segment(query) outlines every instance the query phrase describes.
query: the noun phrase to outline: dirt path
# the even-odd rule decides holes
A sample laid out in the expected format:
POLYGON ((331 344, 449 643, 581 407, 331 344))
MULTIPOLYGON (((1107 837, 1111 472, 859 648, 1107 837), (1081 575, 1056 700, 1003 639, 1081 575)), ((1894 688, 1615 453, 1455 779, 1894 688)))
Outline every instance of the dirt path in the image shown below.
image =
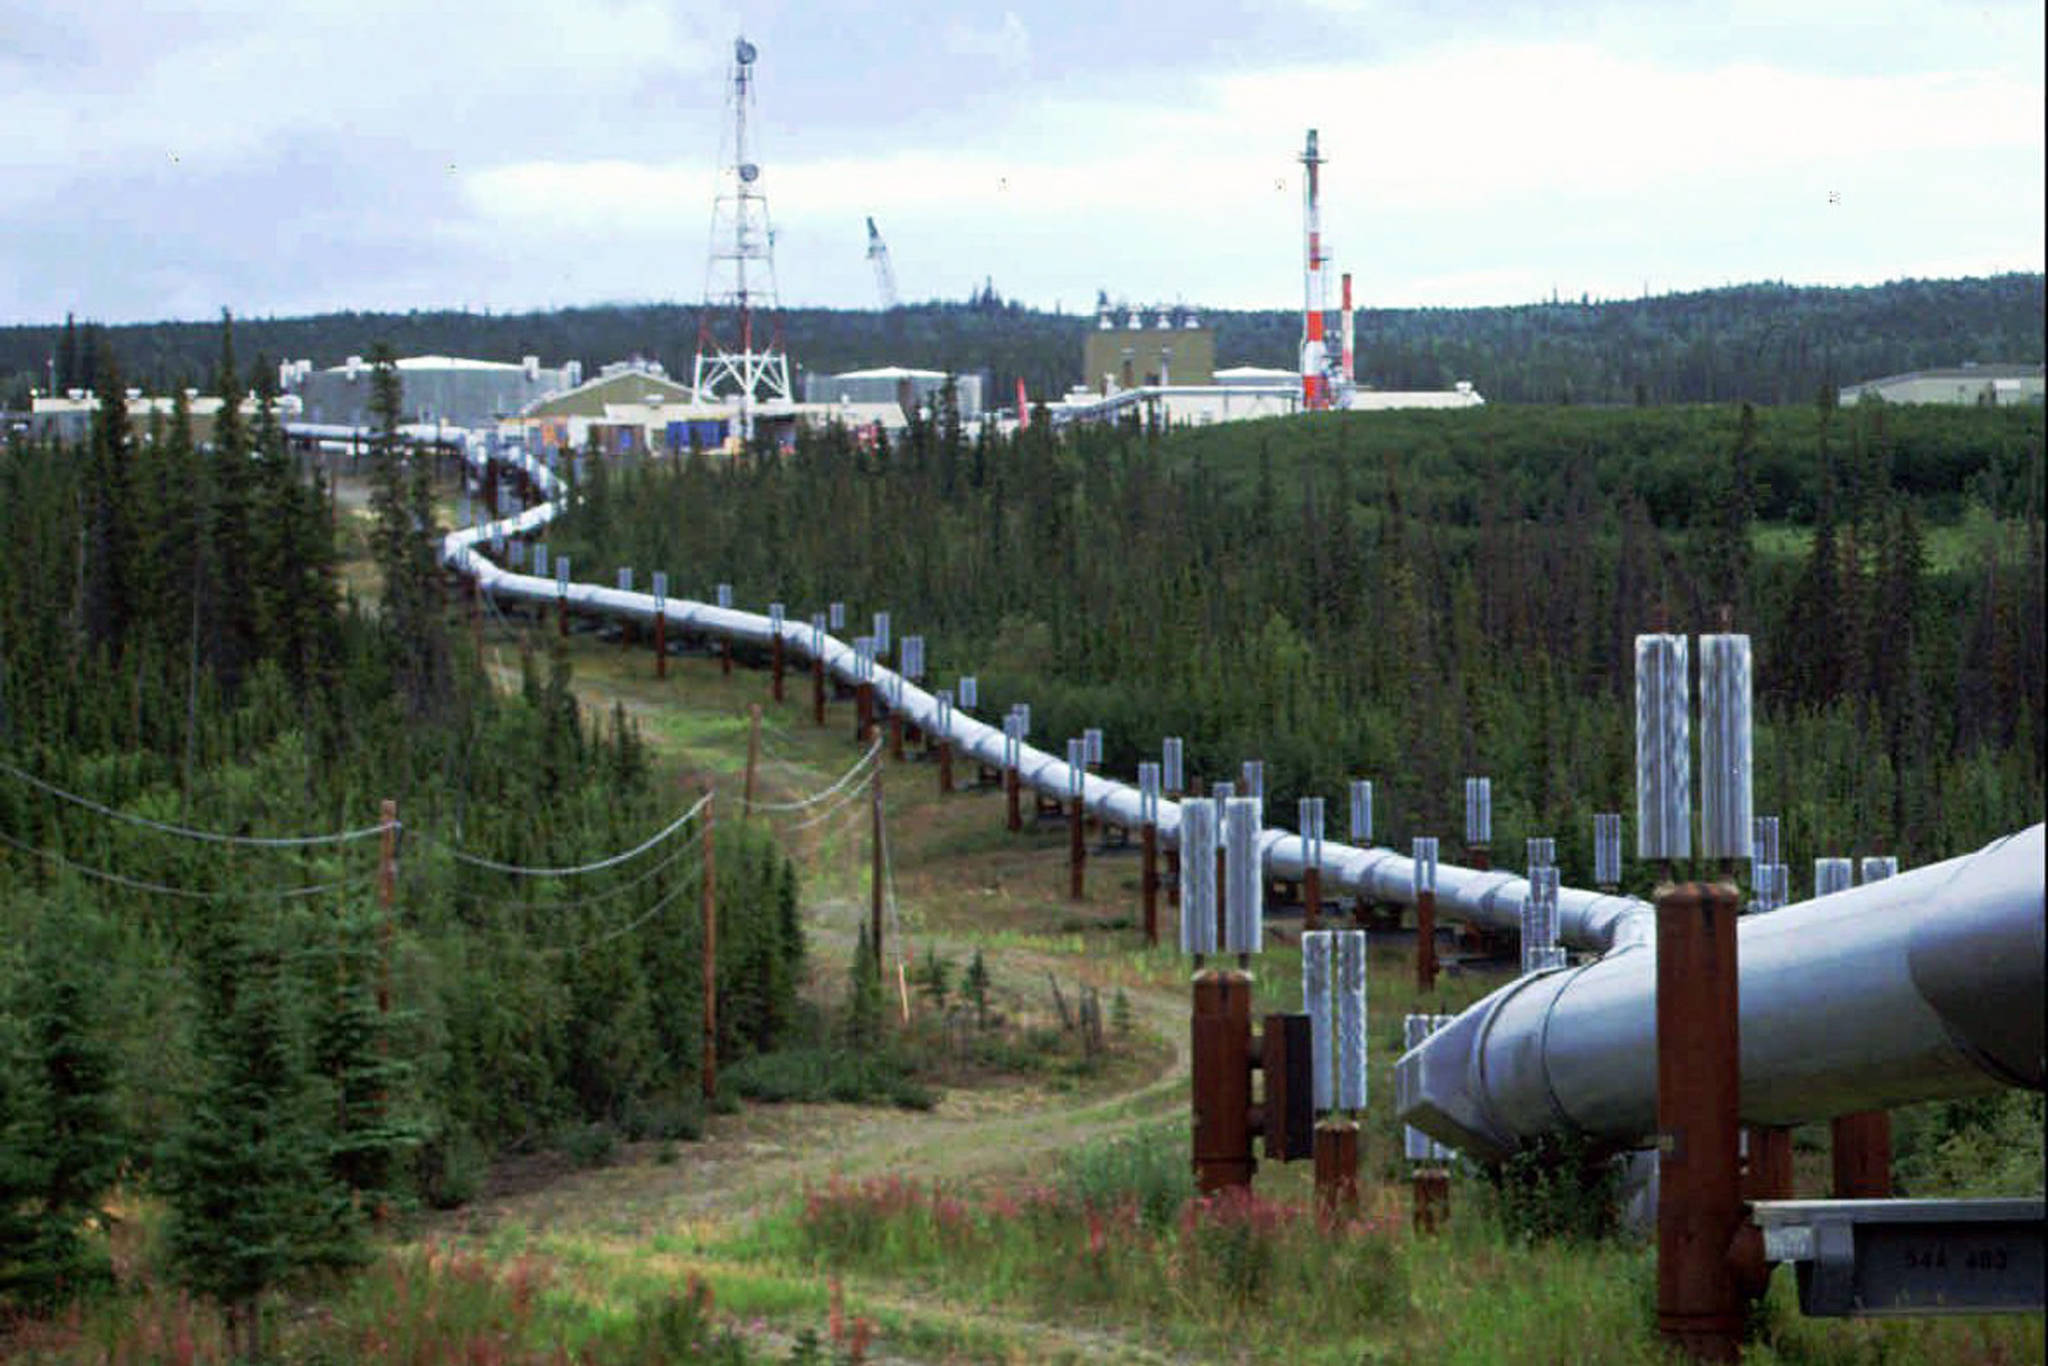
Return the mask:
MULTIPOLYGON (((1004 925, 1062 915, 1063 853, 1028 835, 991 886, 988 859, 954 851, 1002 818, 999 796, 963 793, 939 802, 930 766, 908 763, 887 768, 898 915, 919 956, 931 950, 958 964, 981 947, 1009 1009, 1038 1009, 1047 977, 1125 992, 1148 1062, 1119 1069, 1108 1083, 1063 1090, 1043 1079, 1014 1079, 947 1089, 930 1112, 825 1104, 758 1106, 710 1119, 704 1141, 683 1146, 674 1163, 656 1163, 653 1145, 637 1145, 614 1167, 545 1180, 512 1180, 512 1192, 480 1201, 457 1220, 474 1232, 512 1220, 530 1229, 620 1234, 753 1217, 808 1184, 886 1174, 968 1183, 998 1175, 1048 1176, 1058 1155, 1079 1143, 1179 1113, 1189 1066, 1184 995, 1147 980, 1116 955, 1096 953, 1095 936, 1002 934, 997 947, 960 910, 1001 899, 1004 925)), ((674 660, 667 683, 656 682, 644 654, 581 636, 570 643, 574 688, 593 718, 620 706, 641 725, 656 760, 695 777, 711 775, 723 794, 736 787, 746 751, 746 702, 766 698, 763 677, 738 670, 728 679, 709 660, 674 660)), ((830 995, 843 979, 856 927, 867 914, 866 887, 851 887, 866 860, 865 800, 856 796, 846 813, 786 837, 804 877, 804 913, 812 936, 812 989, 830 995)), ((830 786, 861 756, 839 707, 823 732, 808 725, 807 684, 801 677, 765 723, 758 792, 765 801, 794 801, 830 786)), ((502 686, 518 686, 518 647, 497 631, 491 670, 502 686)), ((1097 880, 1111 886, 1134 871, 1134 861, 1105 862, 1097 880)), ((1129 914, 1110 897, 1083 909, 1129 914)))

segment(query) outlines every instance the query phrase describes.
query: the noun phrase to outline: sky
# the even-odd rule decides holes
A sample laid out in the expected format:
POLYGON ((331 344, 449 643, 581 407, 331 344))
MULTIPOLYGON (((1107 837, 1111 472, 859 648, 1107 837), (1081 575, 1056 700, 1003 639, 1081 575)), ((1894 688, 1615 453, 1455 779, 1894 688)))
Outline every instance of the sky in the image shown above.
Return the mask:
POLYGON ((1173 7, 1094 0, 991 6, 652 0, 187 0, 0 0, 0 323, 292 315, 340 309, 523 309, 705 298, 712 204, 730 137, 726 77, 738 32, 758 49, 749 135, 775 230, 775 282, 784 305, 875 306, 864 219, 878 220, 904 300, 961 299, 985 281, 1025 304, 1084 312, 1097 298, 1229 308, 1294 308, 1301 302, 1301 147, 1308 127, 1321 130, 1324 238, 1362 306, 1462 306, 1566 297, 1620 298, 1764 279, 1829 285, 2044 269, 2044 6, 1894 0, 1643 0, 1609 5, 1478 0, 1187 0, 1173 7))

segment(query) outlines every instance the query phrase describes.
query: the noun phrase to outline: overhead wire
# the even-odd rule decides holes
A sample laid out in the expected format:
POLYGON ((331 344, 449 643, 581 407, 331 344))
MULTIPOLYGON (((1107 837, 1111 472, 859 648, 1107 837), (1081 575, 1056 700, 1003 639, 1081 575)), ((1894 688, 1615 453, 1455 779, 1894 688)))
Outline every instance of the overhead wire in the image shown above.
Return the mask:
POLYGON ((538 910, 572 910, 608 901, 627 894, 653 880, 690 854, 701 842, 701 834, 678 846, 655 863, 640 872, 630 881, 587 896, 530 901, 511 901, 505 895, 472 891, 460 888, 448 888, 449 895, 472 904, 515 904, 522 908, 538 910))
POLYGON ((289 887, 272 886, 247 889, 199 889, 178 887, 130 876, 76 861, 55 851, 43 848, 0 831, 0 842, 22 852, 45 860, 78 874, 137 891, 192 900, 214 900, 233 897, 292 898, 349 890, 369 883, 377 876, 373 873, 315 884, 305 884, 289 887))
POLYGON ((463 864, 513 876, 536 877, 564 877, 585 876, 621 865, 657 846, 687 825, 711 799, 707 793, 673 821, 636 846, 606 858, 583 864, 558 867, 538 867, 508 863, 469 853, 436 839, 455 860, 463 864))
POLYGON ((398 822, 381 822, 374 825, 321 834, 292 836, 249 836, 209 830, 160 821, 118 809, 60 787, 9 762, 0 761, 0 771, 65 802, 122 822, 182 838, 239 847, 270 848, 298 848, 350 842, 402 827, 398 822))
POLYGON ((825 801, 857 780, 880 754, 882 743, 879 737, 840 777, 826 787, 801 799, 788 802, 768 802, 756 800, 749 804, 749 809, 756 812, 783 813, 804 810, 825 801))
MULTIPOLYGON (((684 893, 699 889, 700 883, 685 881, 666 892, 638 916, 575 945, 540 950, 543 957, 579 957, 584 953, 638 930, 684 893)), ((700 831, 684 848, 691 852, 701 852, 703 836, 700 831)), ((701 868, 701 861, 695 865, 701 868)))

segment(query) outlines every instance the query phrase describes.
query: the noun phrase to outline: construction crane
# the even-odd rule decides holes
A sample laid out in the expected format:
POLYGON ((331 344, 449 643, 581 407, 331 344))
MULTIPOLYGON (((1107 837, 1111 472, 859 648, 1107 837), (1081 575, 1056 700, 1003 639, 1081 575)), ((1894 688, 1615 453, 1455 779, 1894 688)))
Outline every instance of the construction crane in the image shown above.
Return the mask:
POLYGON ((867 258, 873 265, 881 309, 887 310, 895 308, 898 303, 897 291, 889 252, 872 216, 868 216, 866 220, 868 239, 867 258))

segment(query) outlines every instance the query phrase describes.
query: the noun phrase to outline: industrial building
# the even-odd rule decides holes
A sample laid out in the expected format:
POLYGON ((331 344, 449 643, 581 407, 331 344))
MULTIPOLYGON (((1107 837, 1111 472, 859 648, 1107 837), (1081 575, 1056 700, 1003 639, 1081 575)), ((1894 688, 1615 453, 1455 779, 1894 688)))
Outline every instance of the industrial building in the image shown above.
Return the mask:
MULTIPOLYGON (((101 406, 96 393, 75 389, 62 396, 38 394, 32 395, 27 434, 70 442, 83 441, 89 435, 93 416, 101 406)), ((128 389, 125 401, 132 430, 139 439, 147 439, 155 421, 170 422, 174 407, 173 397, 144 395, 139 389, 128 389)), ((210 441, 224 401, 217 396, 187 388, 186 397, 194 440, 202 445, 210 441)), ((302 414, 298 397, 287 394, 278 397, 275 409, 279 422, 297 421, 302 414)), ((245 422, 253 422, 260 406, 253 392, 242 399, 239 407, 245 422)))
POLYGON ((722 447, 729 434, 732 413, 722 405, 697 403, 691 387, 668 377, 656 362, 628 362, 606 366, 596 379, 526 404, 512 417, 499 424, 501 432, 519 437, 530 449, 583 449, 594 443, 607 453, 620 454, 722 447))
POLYGON ((1106 306, 1099 309, 1096 324, 1084 343, 1083 384, 1101 394, 1147 386, 1201 386, 1211 384, 1215 370, 1215 334, 1192 310, 1162 307, 1149 310, 1127 306, 1121 310, 1106 306))
MULTIPOLYGON (((691 387, 668 377, 657 362, 636 361, 607 365, 598 377, 573 389, 543 398, 497 425, 500 432, 536 450, 595 448, 611 455, 679 455, 693 450, 716 451, 736 449, 742 429, 740 397, 732 394, 716 401, 702 402, 691 387)), ((819 427, 836 422, 863 436, 896 435, 908 425, 893 393, 885 398, 795 404, 786 402, 748 403, 745 420, 756 432, 788 445, 799 425, 819 427)))
POLYGON ((1403 408, 1458 409, 1484 405, 1473 383, 1461 381, 1448 391, 1398 392, 1374 390, 1357 384, 1352 275, 1341 274, 1341 304, 1332 329, 1328 301, 1331 256, 1320 228, 1320 173, 1325 163, 1313 128, 1298 159, 1303 169, 1303 326, 1297 371, 1242 366, 1216 370, 1214 335, 1193 312, 1180 308, 1143 309, 1101 301, 1095 325, 1084 342, 1082 383, 1046 408, 1054 423, 1113 420, 1134 416, 1166 425, 1199 425, 1250 418, 1347 409, 1383 410, 1403 408))
POLYGON ((978 420, 984 409, 984 375, 973 373, 951 375, 944 371, 889 366, 827 374, 805 374, 803 384, 804 400, 811 405, 868 404, 893 403, 908 417, 916 408, 936 406, 949 379, 953 383, 959 412, 963 420, 978 420))
MULTIPOLYGON (((399 358, 395 365, 403 388, 402 417, 407 422, 479 429, 518 412, 547 394, 577 387, 582 377, 580 362, 570 361, 558 368, 544 368, 534 355, 517 364, 435 355, 399 358)), ((279 368, 283 388, 301 400, 307 422, 359 427, 371 425, 372 366, 360 356, 350 356, 342 365, 316 371, 306 360, 287 362, 279 368)))
POLYGON ((2008 406, 2044 403, 2044 366, 2032 365, 1966 363, 1960 366, 1909 372, 1849 385, 1839 390, 1838 401, 1841 406, 1852 406, 1868 395, 1894 404, 1946 404, 1970 406, 2008 406))

